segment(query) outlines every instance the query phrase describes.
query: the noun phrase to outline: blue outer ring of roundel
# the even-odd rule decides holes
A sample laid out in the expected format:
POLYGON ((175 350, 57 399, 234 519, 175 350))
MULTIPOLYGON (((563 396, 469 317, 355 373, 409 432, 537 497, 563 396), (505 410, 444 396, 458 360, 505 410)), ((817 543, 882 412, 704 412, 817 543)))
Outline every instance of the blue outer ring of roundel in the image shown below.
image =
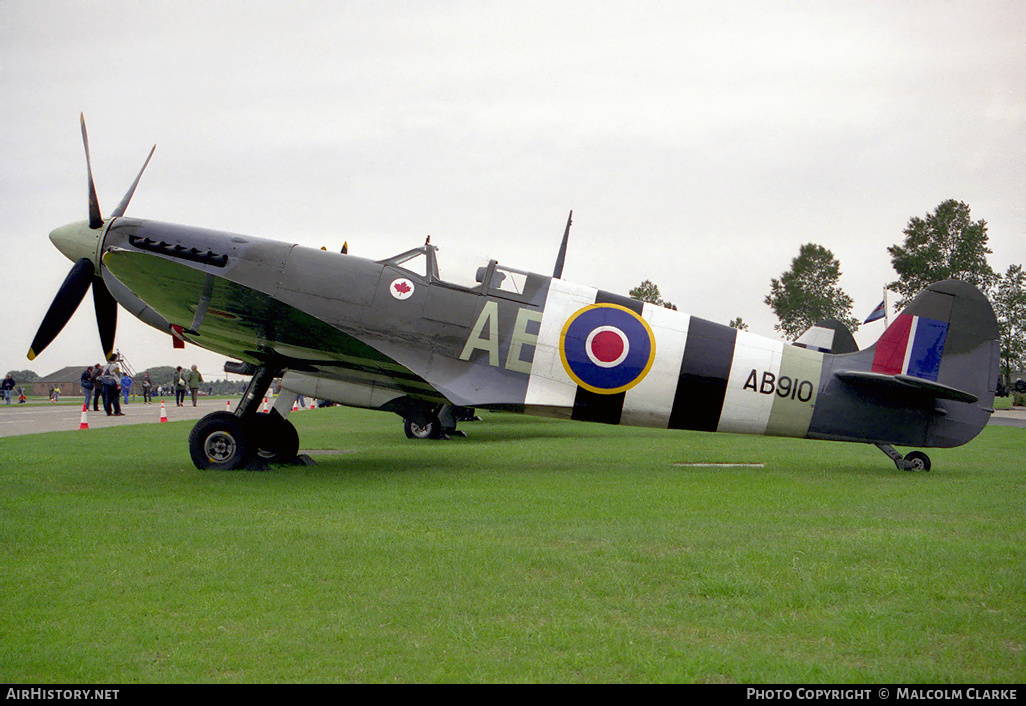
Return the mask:
POLYGON ((569 317, 563 329, 560 339, 560 353, 563 365, 569 376, 581 387, 598 394, 616 394, 634 387, 647 375, 654 361, 656 348, 654 335, 648 323, 637 314, 623 306, 605 303, 590 305, 579 310, 569 317), (614 329, 627 338, 626 353, 622 360, 611 366, 598 365, 586 349, 590 334, 601 328, 606 330, 614 329))

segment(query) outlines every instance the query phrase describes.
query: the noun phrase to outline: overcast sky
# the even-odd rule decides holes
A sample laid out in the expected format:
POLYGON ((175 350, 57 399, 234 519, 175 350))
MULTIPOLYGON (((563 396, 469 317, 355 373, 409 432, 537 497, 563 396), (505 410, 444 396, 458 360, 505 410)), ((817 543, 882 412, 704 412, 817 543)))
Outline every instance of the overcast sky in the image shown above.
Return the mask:
MULTIPOLYGON (((122 198, 154 142, 156 153, 126 214, 338 249, 346 239, 352 254, 380 260, 433 238, 444 277, 466 281, 490 256, 509 266, 550 274, 569 209, 575 213, 564 279, 623 293, 648 278, 682 311, 724 323, 740 315, 754 332, 774 337, 775 317, 762 300, 805 242, 830 248, 842 265, 841 287, 855 299, 855 315, 863 319, 881 301, 883 285, 895 278, 886 247, 901 242, 907 222, 952 197, 970 204, 973 218, 987 220, 995 271, 1026 259, 1026 2, 1001 0, 954 2, 783 1, 631 2, 221 2, 0 0, 0 192, 2 196, 0 369, 51 371, 100 359, 100 348, 90 296, 58 339, 32 364, 24 357, 36 329, 70 265, 46 237, 55 226, 87 218, 86 170, 77 116, 85 112, 101 210, 107 215, 122 198)), ((135 368, 198 363, 206 377, 222 377, 223 357, 189 346, 183 351, 121 310, 117 345, 135 368)), ((883 331, 877 322, 856 335, 867 346, 883 331)))

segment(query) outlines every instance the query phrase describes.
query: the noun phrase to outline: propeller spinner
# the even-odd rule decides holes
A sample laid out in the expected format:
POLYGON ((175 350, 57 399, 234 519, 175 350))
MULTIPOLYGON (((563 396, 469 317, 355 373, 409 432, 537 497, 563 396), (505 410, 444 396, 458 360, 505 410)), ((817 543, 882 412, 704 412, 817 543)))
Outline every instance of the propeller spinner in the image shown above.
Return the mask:
POLYGON ((94 185, 86 126, 83 113, 80 120, 87 165, 89 198, 89 220, 62 226, 51 232, 50 239, 57 248, 74 263, 65 280, 58 291, 39 328, 27 354, 29 360, 34 360, 57 336, 77 309, 88 289, 92 287, 95 312, 105 359, 109 360, 113 353, 117 314, 117 302, 108 289, 101 276, 100 248, 107 225, 114 219, 123 216, 155 149, 154 145, 134 182, 107 221, 102 218, 94 185))

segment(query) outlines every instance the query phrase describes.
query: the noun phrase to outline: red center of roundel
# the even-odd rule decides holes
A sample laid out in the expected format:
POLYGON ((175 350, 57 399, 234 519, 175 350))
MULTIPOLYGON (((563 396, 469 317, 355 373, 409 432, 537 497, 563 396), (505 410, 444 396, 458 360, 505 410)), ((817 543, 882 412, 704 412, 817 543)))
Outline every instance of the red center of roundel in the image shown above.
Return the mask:
POLYGON ((619 359, 623 353, 624 349, 624 342, 620 335, 612 331, 601 331, 595 335, 591 343, 591 351, 595 358, 601 362, 610 363, 619 359))

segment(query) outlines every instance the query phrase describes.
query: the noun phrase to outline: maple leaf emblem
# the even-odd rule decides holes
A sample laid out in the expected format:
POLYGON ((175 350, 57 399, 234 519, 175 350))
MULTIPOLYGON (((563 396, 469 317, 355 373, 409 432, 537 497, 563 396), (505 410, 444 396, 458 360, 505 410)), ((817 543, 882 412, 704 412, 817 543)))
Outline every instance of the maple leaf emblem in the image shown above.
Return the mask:
POLYGON ((402 281, 394 283, 394 287, 397 292, 401 294, 408 294, 411 290, 410 285, 405 282, 402 281))

